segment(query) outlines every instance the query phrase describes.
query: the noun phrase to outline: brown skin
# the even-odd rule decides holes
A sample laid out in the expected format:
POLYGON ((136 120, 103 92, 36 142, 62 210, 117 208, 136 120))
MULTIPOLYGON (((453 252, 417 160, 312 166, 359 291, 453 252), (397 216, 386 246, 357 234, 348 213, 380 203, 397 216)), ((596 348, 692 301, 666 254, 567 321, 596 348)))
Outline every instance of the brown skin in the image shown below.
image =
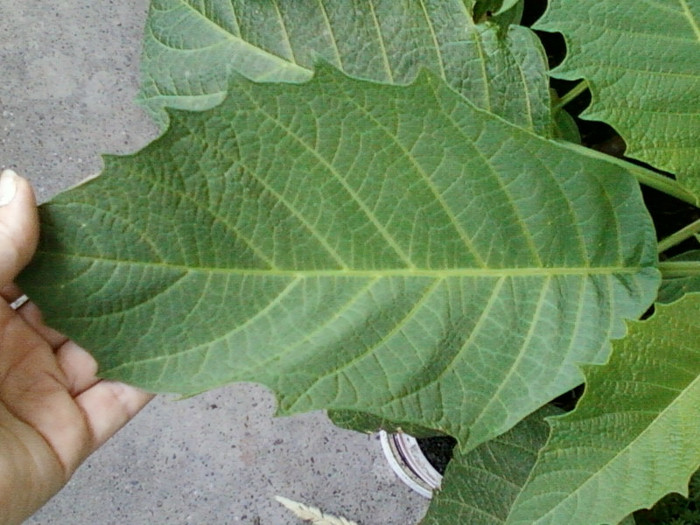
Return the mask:
POLYGON ((29 302, 15 312, 8 305, 22 293, 12 282, 31 258, 36 247, 39 226, 34 195, 28 181, 10 174, 16 189, 12 201, 0 208, 0 524, 17 524, 29 517, 62 488, 81 463, 133 417, 152 398, 150 394, 120 383, 97 379, 97 364, 85 350, 44 324, 37 306, 29 302))

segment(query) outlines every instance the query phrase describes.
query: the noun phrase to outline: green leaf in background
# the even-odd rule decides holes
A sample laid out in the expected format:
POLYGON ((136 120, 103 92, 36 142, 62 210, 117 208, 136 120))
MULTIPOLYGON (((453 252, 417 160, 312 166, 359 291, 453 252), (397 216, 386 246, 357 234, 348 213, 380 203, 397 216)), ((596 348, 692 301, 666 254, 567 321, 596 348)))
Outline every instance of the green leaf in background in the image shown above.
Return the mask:
POLYGON ((650 509, 646 509, 635 512, 635 516, 636 525, 656 525, 660 524, 683 525, 700 525, 700 471, 696 471, 690 479, 688 487, 688 496, 683 496, 676 493, 672 493, 667 495, 659 501, 650 509))
MULTIPOLYGON (((546 442, 550 428, 544 418, 561 414, 561 410, 551 405, 547 405, 526 418, 506 433, 480 445, 468 453, 455 452, 442 481, 442 489, 434 493, 429 509, 421 525, 469 524, 488 525, 504 525, 508 520, 513 504, 523 488, 535 464, 540 450, 546 442)), ((630 514, 619 525, 635 525, 635 521, 630 514)))
POLYGON ((560 109, 554 113, 555 126, 554 133, 554 138, 558 138, 579 145, 581 144, 581 135, 575 120, 565 109, 560 109))
POLYGON ((658 0, 654 1, 620 0, 605 2, 584 2, 576 0, 550 0, 546 14, 535 24, 534 29, 563 33, 568 51, 564 62, 552 72, 554 77, 571 80, 586 78, 593 96, 590 108, 584 112, 585 118, 604 121, 614 127, 626 141, 628 147, 626 155, 646 162, 656 167, 676 174, 680 182, 700 196, 700 3, 696 0, 658 0))
POLYGON ((327 414, 332 423, 339 427, 351 430, 368 433, 372 433, 382 430, 390 433, 403 432, 408 434, 416 438, 425 438, 439 436, 444 434, 435 430, 410 423, 393 421, 362 412, 342 411, 330 410, 327 414))
POLYGON ((303 82, 312 77, 314 65, 323 60, 351 76, 391 84, 409 84, 424 67, 443 77, 453 88, 479 106, 544 136, 552 135, 554 128, 551 115, 546 60, 541 44, 533 31, 513 25, 505 30, 495 23, 475 24, 471 16, 472 2, 461 0, 356 0, 341 2, 322 0, 278 0, 272 3, 253 0, 204 0, 185 2, 178 0, 152 0, 148 19, 143 50, 141 101, 155 119, 164 125, 166 117, 163 108, 199 110, 211 108, 224 98, 231 72, 236 72, 252 80, 270 82, 303 82))
POLYGON ((501 6, 496 10, 494 14, 498 15, 503 13, 511 9, 518 4, 519 0, 502 0, 501 6))
POLYGON ((55 327, 74 336, 97 356, 102 374, 154 390, 192 394, 234 381, 257 381, 277 392, 282 413, 324 409, 352 410, 444 431, 469 448, 502 433, 554 397, 583 381, 578 362, 604 362, 609 352, 609 339, 625 335, 624 319, 640 316, 655 297, 658 284, 654 231, 635 180, 622 168, 540 137, 474 107, 435 76, 425 73, 410 87, 395 87, 354 80, 324 68, 307 84, 256 84, 240 78, 230 86, 227 100, 209 112, 174 112, 169 132, 133 157, 106 158, 104 175, 56 198, 41 210, 43 239, 34 263, 21 281, 55 327))
POLYGON ((531 478, 516 502, 508 524, 538 525, 545 524, 589 525, 603 523, 615 523, 634 510, 650 506, 668 492, 686 494, 690 476, 700 467, 700 305, 700 294, 692 294, 671 305, 658 305, 652 318, 643 322, 631 322, 628 337, 614 343, 614 351, 607 365, 586 368, 586 390, 575 411, 552 421, 552 434, 533 471, 531 478))
POLYGON ((522 18, 524 7, 524 0, 506 0, 505 4, 500 0, 476 0, 476 2, 468 0, 464 0, 468 7, 472 12, 472 19, 477 22, 489 20, 505 27, 511 24, 519 24, 522 18))
MULTIPOLYGON (((682 298, 685 294, 693 292, 700 292, 700 276, 696 270, 694 273, 689 272, 685 276, 682 271, 678 275, 670 276, 664 276, 659 291, 657 302, 667 304, 682 298)), ((692 250, 669 259, 671 263, 685 262, 690 263, 697 268, 700 264, 700 250, 692 250)))
POLYGON ((546 406, 519 423, 508 432, 485 443, 465 454, 457 451, 448 465, 442 484, 443 488, 434 494, 428 512, 421 525, 469 524, 488 525, 501 525, 505 523, 513 503, 527 480, 541 448, 545 443, 549 434, 549 426, 543 418, 562 413, 558 408, 546 406))

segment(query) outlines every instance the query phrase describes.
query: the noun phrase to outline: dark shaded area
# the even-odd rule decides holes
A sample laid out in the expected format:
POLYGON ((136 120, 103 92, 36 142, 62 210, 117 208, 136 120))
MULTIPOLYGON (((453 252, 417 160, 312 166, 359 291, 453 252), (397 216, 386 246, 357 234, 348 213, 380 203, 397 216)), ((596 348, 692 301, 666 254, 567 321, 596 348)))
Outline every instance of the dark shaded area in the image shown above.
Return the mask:
POLYGON ((567 412, 571 411, 575 408, 578 401, 584 393, 584 385, 581 385, 563 394, 551 401, 551 404, 567 412))
POLYGON ((524 4, 524 9, 522 17, 521 25, 529 27, 530 26, 543 15, 547 6, 547 0, 526 0, 524 4))
POLYGON ((440 474, 444 475, 447 465, 452 458, 454 446, 458 443, 455 439, 450 436, 436 436, 438 437, 423 438, 417 439, 418 444, 425 457, 440 474))
MULTIPOLYGON (((672 234, 700 218, 700 209, 654 189, 642 186, 642 190, 646 206, 650 213, 657 231, 657 238, 662 239, 672 234)), ((700 247, 700 243, 694 238, 691 238, 668 250, 661 255, 662 260, 700 247)))

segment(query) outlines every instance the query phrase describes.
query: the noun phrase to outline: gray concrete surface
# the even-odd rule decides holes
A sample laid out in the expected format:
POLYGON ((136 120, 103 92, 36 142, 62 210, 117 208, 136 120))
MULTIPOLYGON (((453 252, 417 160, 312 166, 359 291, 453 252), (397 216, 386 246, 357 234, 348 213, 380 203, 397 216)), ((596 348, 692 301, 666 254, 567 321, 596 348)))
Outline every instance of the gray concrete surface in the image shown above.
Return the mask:
MULTIPOLYGON (((291 418, 273 419, 274 397, 260 386, 238 384, 183 401, 160 396, 129 425, 85 463, 66 488, 27 523, 34 524, 299 524, 272 499, 277 493, 353 519, 364 525, 407 525, 418 522, 428 503, 401 485, 382 458, 377 438, 335 429, 320 412, 291 418)), ((41 201, 101 170, 100 153, 131 153, 155 137, 155 129, 133 100, 137 90, 140 43, 148 2, 144 0, 122 0, 94 2, 85 0, 0 0, 0 168, 11 167, 31 178, 41 201)))

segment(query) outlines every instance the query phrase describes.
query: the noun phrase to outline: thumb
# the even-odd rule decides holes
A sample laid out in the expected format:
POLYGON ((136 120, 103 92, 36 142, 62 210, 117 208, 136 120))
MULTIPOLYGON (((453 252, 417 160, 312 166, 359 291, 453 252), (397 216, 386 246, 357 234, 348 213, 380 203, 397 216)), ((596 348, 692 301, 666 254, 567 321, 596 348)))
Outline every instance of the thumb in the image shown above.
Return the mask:
POLYGON ((0 175, 0 287, 12 282, 23 268, 27 265, 34 253, 38 240, 39 227, 36 203, 33 191, 27 180, 19 176, 11 170, 4 170, 0 175))

